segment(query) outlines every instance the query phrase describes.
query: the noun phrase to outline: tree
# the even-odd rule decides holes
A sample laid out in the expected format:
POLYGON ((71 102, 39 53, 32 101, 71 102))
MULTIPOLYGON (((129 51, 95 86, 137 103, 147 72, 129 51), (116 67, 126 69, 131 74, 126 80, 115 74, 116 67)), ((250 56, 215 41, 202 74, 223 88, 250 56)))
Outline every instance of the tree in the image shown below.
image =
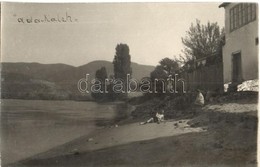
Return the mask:
POLYGON ((104 80, 107 78, 107 72, 105 67, 102 67, 98 70, 97 70, 95 75, 97 79, 99 79, 103 81, 104 80))
POLYGON ((179 68, 179 66, 178 62, 174 60, 167 57, 163 59, 159 62, 159 63, 162 68, 169 74, 167 75, 174 75, 179 68))
POLYGON ((156 95, 160 95, 159 96, 163 94, 166 89, 167 79, 168 75, 167 73, 161 65, 159 65, 154 69, 155 70, 151 72, 150 75, 152 86, 153 93, 159 93, 156 95))
POLYGON ((212 23, 208 22, 206 25, 202 25, 199 20, 196 20, 196 24, 195 25, 192 23, 188 31, 186 32, 187 34, 185 38, 182 38, 182 42, 184 46, 185 47, 183 51, 184 53, 187 57, 191 57, 193 59, 197 59, 212 55, 213 53, 220 52, 222 47, 221 43, 222 43, 223 38, 222 37, 224 33, 224 28, 220 29, 220 28, 217 23, 212 23))
POLYGON ((95 100, 100 101, 106 100, 106 97, 104 92, 105 84, 105 79, 107 79, 107 72, 105 67, 102 67, 96 71, 95 78, 96 79, 94 87, 96 87, 93 89, 103 91, 103 93, 99 92, 95 92, 91 91, 92 92, 91 95, 95 100), (95 86, 96 85, 98 86, 95 86))
POLYGON ((152 85, 152 89, 154 92, 158 92, 156 94, 160 96, 169 91, 170 86, 173 86, 173 83, 167 79, 172 78, 174 78, 175 74, 177 74, 177 73, 179 69, 179 62, 175 59, 171 59, 167 57, 159 61, 159 65, 150 73, 150 77, 152 85))
POLYGON ((156 79, 167 79, 168 75, 167 73, 162 66, 158 65, 160 66, 156 66, 154 70, 154 72, 153 70, 150 74, 150 77, 152 81, 156 79))
MULTIPOLYGON (((126 86, 127 74, 129 74, 131 78, 132 73, 131 64, 131 57, 129 53, 129 48, 127 44, 118 44, 116 47, 116 53, 113 61, 114 69, 114 75, 115 79, 122 79, 124 83, 124 90, 126 90, 126 86)), ((127 95, 126 93, 125 95, 127 95)))

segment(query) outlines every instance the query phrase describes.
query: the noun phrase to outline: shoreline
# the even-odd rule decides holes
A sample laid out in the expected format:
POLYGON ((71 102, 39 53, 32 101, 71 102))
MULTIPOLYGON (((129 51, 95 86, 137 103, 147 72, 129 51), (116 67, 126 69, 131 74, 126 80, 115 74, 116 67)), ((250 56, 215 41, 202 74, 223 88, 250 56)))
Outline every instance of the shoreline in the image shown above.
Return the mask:
POLYGON ((112 124, 112 126, 102 126, 90 133, 46 151, 10 165, 10 166, 21 167, 67 166, 82 167, 86 165, 91 166, 179 166, 187 165, 190 166, 194 165, 201 166, 238 166, 238 164, 246 166, 256 166, 256 149, 257 108, 257 104, 247 103, 240 105, 239 103, 235 105, 232 103, 231 107, 235 107, 237 112, 224 112, 228 109, 226 105, 220 104, 207 105, 196 115, 192 118, 188 119, 181 118, 171 119, 159 124, 155 123, 150 123, 143 125, 139 125, 139 119, 123 119, 119 120, 118 124, 112 124), (215 161, 222 158, 221 162, 215 161))
POLYGON ((109 122, 110 125, 116 114, 117 104, 111 104, 101 105, 91 102, 80 103, 72 101, 49 101, 43 100, 29 101, 31 100, 2 99, 1 114, 2 144, 2 165, 16 162, 25 158, 28 158, 36 154, 47 151, 52 148, 71 141, 94 131, 95 130, 100 129, 104 126, 98 126, 99 121, 102 122, 109 122))
POLYGON ((62 144, 45 152, 41 153, 25 159, 16 163, 21 164, 31 160, 32 159, 47 159, 61 156, 65 156, 75 155, 87 152, 97 151, 99 150, 108 149, 115 146, 122 145, 134 142, 139 142, 165 137, 177 136, 188 133, 193 133, 204 132, 206 131, 199 127, 197 128, 191 127, 187 124, 189 120, 169 120, 160 124, 154 123, 150 123, 145 125, 141 125, 137 122, 133 123, 127 123, 119 126, 105 127, 98 129, 94 130, 93 132, 75 139, 64 144, 62 144), (148 131, 153 127, 154 131, 148 131), (178 127, 174 126, 178 122, 178 127), (145 131, 147 133, 142 133, 145 131))

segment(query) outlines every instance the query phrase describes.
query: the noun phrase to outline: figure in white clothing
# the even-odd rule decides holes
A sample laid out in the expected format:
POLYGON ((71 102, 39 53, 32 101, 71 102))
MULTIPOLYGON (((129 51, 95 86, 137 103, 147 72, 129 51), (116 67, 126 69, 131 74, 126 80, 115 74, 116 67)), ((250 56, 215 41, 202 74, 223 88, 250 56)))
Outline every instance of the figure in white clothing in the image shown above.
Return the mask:
POLYGON ((153 114, 153 116, 151 118, 144 122, 139 123, 142 125, 149 123, 156 122, 158 123, 158 124, 164 121, 164 110, 160 111, 162 112, 156 112, 156 114, 153 114))
POLYGON ((203 106, 205 102, 204 100, 204 96, 203 95, 199 89, 197 89, 197 94, 194 104, 199 106, 203 106))

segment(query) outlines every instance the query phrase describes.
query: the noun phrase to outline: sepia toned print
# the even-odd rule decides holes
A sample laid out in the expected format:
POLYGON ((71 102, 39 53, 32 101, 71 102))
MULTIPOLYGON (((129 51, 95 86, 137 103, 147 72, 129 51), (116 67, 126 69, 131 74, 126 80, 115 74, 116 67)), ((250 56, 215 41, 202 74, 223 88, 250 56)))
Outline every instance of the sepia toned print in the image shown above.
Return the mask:
POLYGON ((225 3, 95 3, 20 3, 2 2, 1 7, 1 167, 46 167, 129 166, 221 167, 257 167, 258 83, 258 4, 237 2, 225 3))

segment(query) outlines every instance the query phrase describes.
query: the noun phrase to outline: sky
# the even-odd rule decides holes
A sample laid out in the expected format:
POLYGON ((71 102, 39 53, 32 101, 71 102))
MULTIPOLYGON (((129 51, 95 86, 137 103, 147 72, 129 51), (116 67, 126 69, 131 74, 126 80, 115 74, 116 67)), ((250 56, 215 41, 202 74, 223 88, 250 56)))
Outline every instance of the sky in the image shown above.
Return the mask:
POLYGON ((15 3, 4 3, 2 6, 2 54, 1 61, 6 62, 36 62, 45 64, 62 63, 77 66, 83 65, 95 60, 103 60, 112 61, 114 57, 116 44, 123 43, 128 45, 130 49, 131 61, 139 64, 152 65, 157 65, 160 60, 166 57, 173 58, 179 55, 184 47, 180 39, 186 36, 186 32, 192 23, 195 23, 198 18, 204 25, 207 21, 219 23, 220 27, 224 27, 224 8, 217 8, 221 3, 177 3, 166 3, 69 3, 65 4, 15 3), (51 18, 56 18, 67 17, 67 22, 47 22, 46 19, 50 21, 51 18), (27 23, 25 19, 36 19, 45 20, 45 22, 35 23, 27 23))

